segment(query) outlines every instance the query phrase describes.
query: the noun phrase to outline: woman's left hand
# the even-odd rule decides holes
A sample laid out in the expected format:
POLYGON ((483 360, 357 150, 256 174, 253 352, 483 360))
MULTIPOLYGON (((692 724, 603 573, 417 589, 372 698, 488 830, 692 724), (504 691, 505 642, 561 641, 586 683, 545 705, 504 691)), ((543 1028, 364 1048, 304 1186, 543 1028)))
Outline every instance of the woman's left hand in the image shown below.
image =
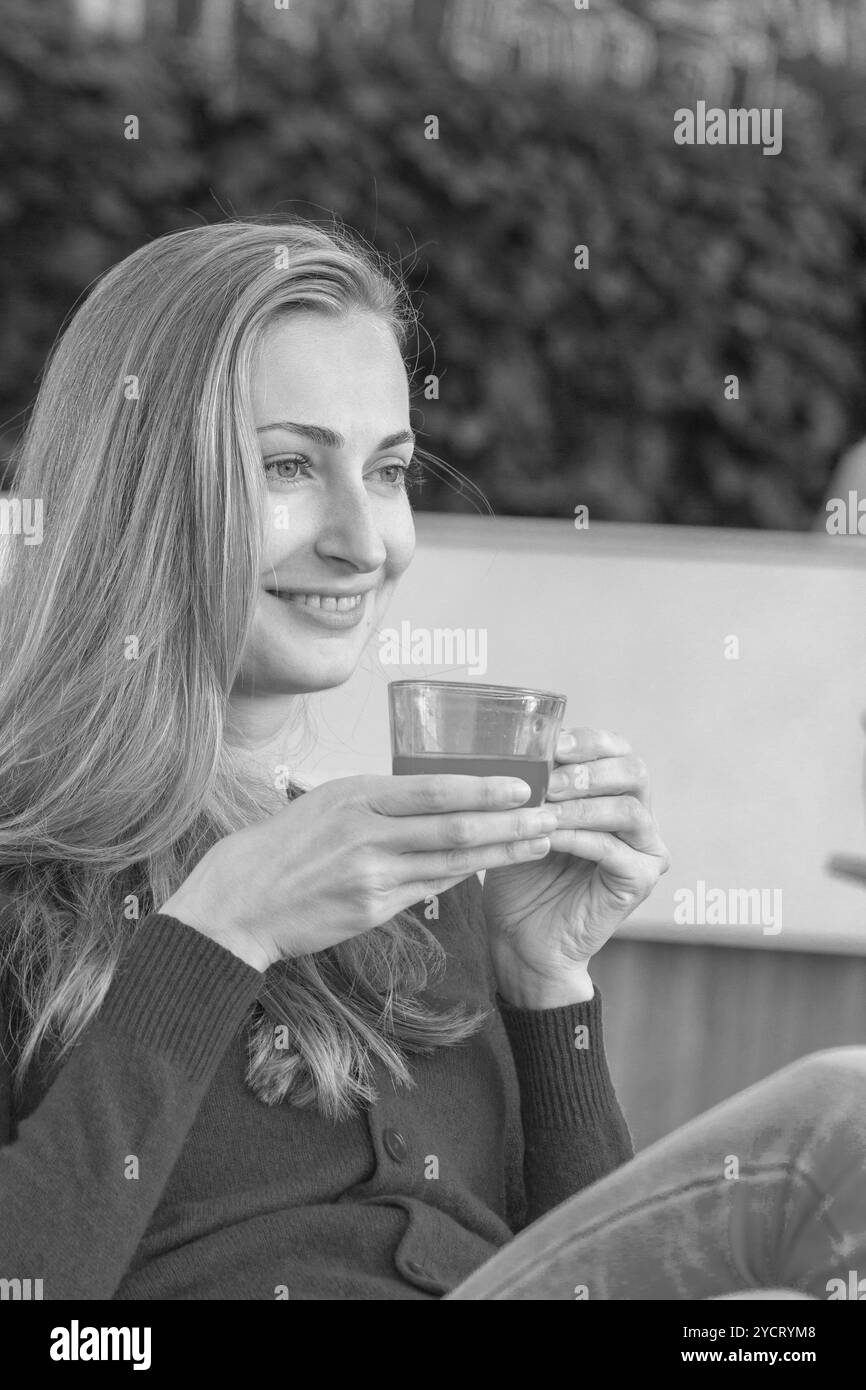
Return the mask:
POLYGON ((543 859, 486 871, 482 899, 489 930, 491 955, 502 995, 514 1005, 542 1008, 591 997, 593 989, 580 993, 588 980, 586 965, 635 907, 647 897, 671 861, 650 806, 647 769, 621 736, 585 728, 572 728, 561 732, 546 801, 560 813, 560 827, 550 833, 551 850, 543 859))

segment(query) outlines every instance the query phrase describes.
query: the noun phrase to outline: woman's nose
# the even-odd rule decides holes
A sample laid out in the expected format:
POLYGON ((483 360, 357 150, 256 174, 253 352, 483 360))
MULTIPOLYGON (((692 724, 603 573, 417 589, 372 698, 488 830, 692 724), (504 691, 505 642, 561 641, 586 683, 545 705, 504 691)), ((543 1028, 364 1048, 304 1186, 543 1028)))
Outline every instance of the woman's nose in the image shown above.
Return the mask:
POLYGON ((387 548, 384 542, 366 488, 362 485, 358 487, 344 487, 329 493, 314 549, 322 558, 337 559, 350 563, 360 572, 372 572, 382 567, 387 557, 387 548))

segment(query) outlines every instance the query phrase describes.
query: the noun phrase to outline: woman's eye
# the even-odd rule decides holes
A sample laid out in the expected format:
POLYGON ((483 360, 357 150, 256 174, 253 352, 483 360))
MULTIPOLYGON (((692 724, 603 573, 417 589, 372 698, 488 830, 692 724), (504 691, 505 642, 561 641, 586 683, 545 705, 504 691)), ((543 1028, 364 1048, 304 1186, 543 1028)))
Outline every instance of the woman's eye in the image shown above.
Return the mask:
POLYGON ((420 477, 421 471, 421 466, 417 459, 413 458, 408 464, 401 461, 396 463, 382 465, 375 471, 384 475, 390 474, 390 477, 385 477, 384 481, 394 487, 403 488, 420 477))
POLYGON ((264 468, 267 475, 279 481, 293 482, 299 476, 297 472, 291 473, 282 470, 299 469, 308 462, 303 456, 288 456, 272 458, 264 460, 264 468), (279 473, 273 472, 277 469, 281 470, 279 473))
POLYGON ((382 465, 376 471, 384 476, 384 480, 393 485, 402 485, 409 471, 410 466, 402 463, 397 463, 382 465))

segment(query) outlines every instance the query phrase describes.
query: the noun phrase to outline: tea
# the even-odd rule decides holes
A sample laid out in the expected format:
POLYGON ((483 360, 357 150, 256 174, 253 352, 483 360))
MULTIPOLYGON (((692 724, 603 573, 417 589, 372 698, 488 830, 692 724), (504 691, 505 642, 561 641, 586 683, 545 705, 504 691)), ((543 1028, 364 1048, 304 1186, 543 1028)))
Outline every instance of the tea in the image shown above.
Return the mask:
POLYGON ((528 759, 518 756, 440 754, 436 753, 421 753, 412 755, 395 755, 392 760, 392 773, 397 776, 441 773, 476 776, 504 776, 521 779, 530 785, 531 791, 529 799, 522 804, 528 806, 540 806, 546 795, 550 771, 549 763, 545 760, 528 759))

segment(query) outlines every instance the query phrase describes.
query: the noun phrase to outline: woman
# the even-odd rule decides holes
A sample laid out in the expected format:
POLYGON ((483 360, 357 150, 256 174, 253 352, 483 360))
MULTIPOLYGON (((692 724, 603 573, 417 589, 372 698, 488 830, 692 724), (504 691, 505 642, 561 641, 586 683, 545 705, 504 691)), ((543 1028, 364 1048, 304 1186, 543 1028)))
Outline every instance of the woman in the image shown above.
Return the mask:
POLYGON ((62 336, 44 378, 20 459, 16 492, 44 502, 44 542, 12 550, 2 615, 0 867, 8 899, 2 928, 5 1066, 0 1112, 0 1268, 58 1298, 696 1298, 783 1282, 814 1295, 863 1251, 862 1124, 866 1051, 856 1048, 805 1060, 636 1158, 605 1062, 600 1009, 587 964, 668 866, 640 763, 620 738, 583 729, 564 734, 546 808, 520 809, 529 789, 504 778, 353 777, 305 791, 287 782, 305 695, 348 680, 412 555, 410 394, 403 354, 414 319, 400 282, 349 236, 296 221, 278 226, 237 222, 173 234, 136 252, 101 280, 62 336), (419 904, 439 894, 435 929, 419 904))

